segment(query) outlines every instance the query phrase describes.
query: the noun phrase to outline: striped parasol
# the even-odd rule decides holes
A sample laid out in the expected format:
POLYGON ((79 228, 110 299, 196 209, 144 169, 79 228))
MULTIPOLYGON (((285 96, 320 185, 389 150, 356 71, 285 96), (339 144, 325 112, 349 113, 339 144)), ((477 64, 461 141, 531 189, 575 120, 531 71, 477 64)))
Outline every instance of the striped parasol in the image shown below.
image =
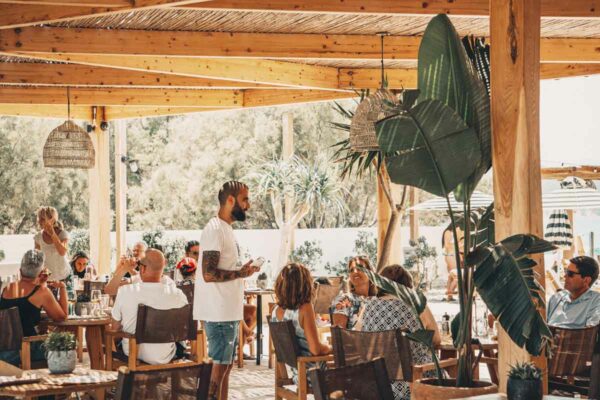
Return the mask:
MULTIPOLYGON (((408 209, 414 211, 433 211, 438 210, 443 211, 447 210, 447 203, 445 198, 437 197, 418 204, 408 209)), ((471 200, 471 209, 475 210, 482 207, 486 208, 492 203, 494 199, 492 195, 482 193, 482 192, 475 191, 472 195, 471 200)), ((456 200, 453 193, 450 197, 450 203, 453 209, 460 211, 463 209, 463 203, 456 200)))
POLYGON ((576 177, 569 177, 561 181, 561 189, 555 191, 542 196, 543 209, 566 209, 570 210, 587 209, 593 209, 600 208, 600 193, 596 188, 595 184, 590 180, 586 180, 576 177))
POLYGON ((572 226, 567 213, 566 210, 556 209, 558 210, 553 210, 550 216, 549 222, 546 226, 545 233, 545 239, 557 246, 564 249, 571 249, 573 242, 573 233, 572 226))

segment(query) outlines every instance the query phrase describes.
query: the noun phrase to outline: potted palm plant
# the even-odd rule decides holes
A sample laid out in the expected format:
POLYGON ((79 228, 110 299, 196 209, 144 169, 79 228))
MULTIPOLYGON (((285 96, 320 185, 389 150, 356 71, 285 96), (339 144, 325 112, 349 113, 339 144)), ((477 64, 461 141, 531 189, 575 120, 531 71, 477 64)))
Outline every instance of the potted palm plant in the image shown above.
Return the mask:
POLYGON ((48 364, 48 368, 52 374, 64 374, 72 372, 75 369, 77 356, 75 348, 76 348, 76 342, 75 337, 73 334, 66 332, 52 332, 44 342, 44 346, 48 364))
MULTIPOLYGON (((536 264, 529 256, 554 249, 551 244, 532 235, 514 235, 495 244, 493 204, 486 210, 471 210, 470 199, 475 188, 483 176, 491 167, 491 136, 489 94, 486 82, 489 72, 486 56, 488 49, 469 40, 463 44, 447 16, 440 14, 431 20, 424 34, 419 52, 418 77, 418 91, 404 91, 397 103, 387 105, 394 110, 376 124, 377 137, 385 169, 393 183, 415 187, 446 199, 453 232, 458 279, 458 296, 460 311, 457 322, 459 328, 453 343, 458 352, 458 377, 454 380, 444 380, 438 367, 437 379, 426 379, 415 382, 412 388, 412 399, 459 398, 498 391, 495 385, 475 381, 472 376, 476 360, 473 355, 471 334, 472 312, 475 295, 479 295, 513 341, 533 355, 539 355, 546 349, 552 336, 538 309, 544 302, 543 290, 536 280, 533 268, 536 264), (449 197, 453 193, 464 205, 461 211, 452 208, 449 197), (458 228, 464 233, 464 239, 460 241, 457 234, 458 228)), ((427 302, 421 292, 399 287, 375 274, 365 271, 379 287, 404 299, 419 315, 427 302)), ((419 341, 433 350, 431 332, 419 331, 410 335, 411 339, 419 341)))

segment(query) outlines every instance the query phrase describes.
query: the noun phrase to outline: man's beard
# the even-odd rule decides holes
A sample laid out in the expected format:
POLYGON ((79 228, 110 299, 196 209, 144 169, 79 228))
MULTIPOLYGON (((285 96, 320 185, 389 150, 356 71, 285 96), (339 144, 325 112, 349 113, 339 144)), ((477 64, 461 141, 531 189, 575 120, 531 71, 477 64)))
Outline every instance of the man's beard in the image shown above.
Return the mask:
POLYGON ((236 200, 236 203, 233 208, 231 213, 234 219, 234 220, 242 222, 246 220, 247 216, 246 213, 239 205, 236 200))

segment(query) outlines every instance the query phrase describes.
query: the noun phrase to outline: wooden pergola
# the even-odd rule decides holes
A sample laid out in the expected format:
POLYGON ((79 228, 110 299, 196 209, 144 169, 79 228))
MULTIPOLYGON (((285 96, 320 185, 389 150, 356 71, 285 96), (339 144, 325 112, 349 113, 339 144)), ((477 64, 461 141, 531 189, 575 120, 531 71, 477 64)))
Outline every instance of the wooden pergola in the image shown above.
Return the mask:
MULTIPOLYGON (((379 88, 380 31, 390 32, 383 49, 389 88, 411 88, 416 86, 416 63, 421 36, 432 14, 449 13, 459 33, 488 37, 491 42, 493 157, 496 216, 496 233, 499 239, 514 233, 542 234, 539 132, 539 80, 600 73, 600 0, 212 0, 0 0, 0 115, 66 117, 66 87, 70 87, 73 117, 111 121, 128 118, 332 100, 353 97, 356 89, 379 88)), ((110 181, 108 136, 97 128, 92 134, 96 150, 96 167, 90 171, 90 224, 92 256, 104 270, 109 264, 110 203, 109 196, 110 181)), ((500 370, 528 356, 514 347, 506 335, 500 335, 500 370)), ((384 223, 389 216, 385 201, 380 201, 379 220, 384 223)), ((123 134, 117 134, 117 148, 124 154, 123 134)), ((117 182, 125 175, 121 163, 117 162, 117 182)), ((117 226, 125 224, 117 203, 117 226)), ((503 389, 507 374, 500 373, 503 389)), ((544 277, 542 261, 537 268, 544 277)))

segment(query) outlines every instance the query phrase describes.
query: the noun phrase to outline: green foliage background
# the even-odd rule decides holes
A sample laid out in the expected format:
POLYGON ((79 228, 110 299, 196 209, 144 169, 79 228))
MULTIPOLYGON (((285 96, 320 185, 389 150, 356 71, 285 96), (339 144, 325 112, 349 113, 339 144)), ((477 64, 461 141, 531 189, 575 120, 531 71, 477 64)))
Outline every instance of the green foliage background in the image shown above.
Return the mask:
MULTIPOLYGON (((199 229, 214 215, 218 206, 216 194, 222 182, 233 179, 242 179, 258 161, 281 156, 282 115, 288 111, 294 116, 294 136, 296 155, 308 159, 331 156, 330 146, 342 139, 345 134, 332 128, 330 122, 340 119, 331 102, 283 107, 193 114, 168 117, 129 120, 127 124, 127 144, 129 157, 138 161, 139 173, 128 172, 128 230, 148 231, 161 227, 166 230, 199 229)), ((0 224, 0 234, 20 234, 36 232, 35 211, 41 205, 50 205, 57 208, 67 230, 88 229, 88 205, 87 170, 43 169, 42 151, 48 132, 63 121, 55 119, 44 119, 0 117, 0 224)), ((343 182, 347 191, 346 202, 349 212, 342 218, 326 208, 321 208, 300 223, 300 228, 317 228, 371 226, 375 223, 375 178, 366 176, 363 180, 347 180, 343 182)), ((252 208, 247 222, 242 228, 275 228, 271 207, 266 202, 251 193, 252 208)), ((111 148, 115 148, 112 126, 107 133, 111 135, 111 148)), ((344 106, 352 109, 355 101, 347 101, 344 106)), ((114 160, 111 154, 111 168, 114 160)))

